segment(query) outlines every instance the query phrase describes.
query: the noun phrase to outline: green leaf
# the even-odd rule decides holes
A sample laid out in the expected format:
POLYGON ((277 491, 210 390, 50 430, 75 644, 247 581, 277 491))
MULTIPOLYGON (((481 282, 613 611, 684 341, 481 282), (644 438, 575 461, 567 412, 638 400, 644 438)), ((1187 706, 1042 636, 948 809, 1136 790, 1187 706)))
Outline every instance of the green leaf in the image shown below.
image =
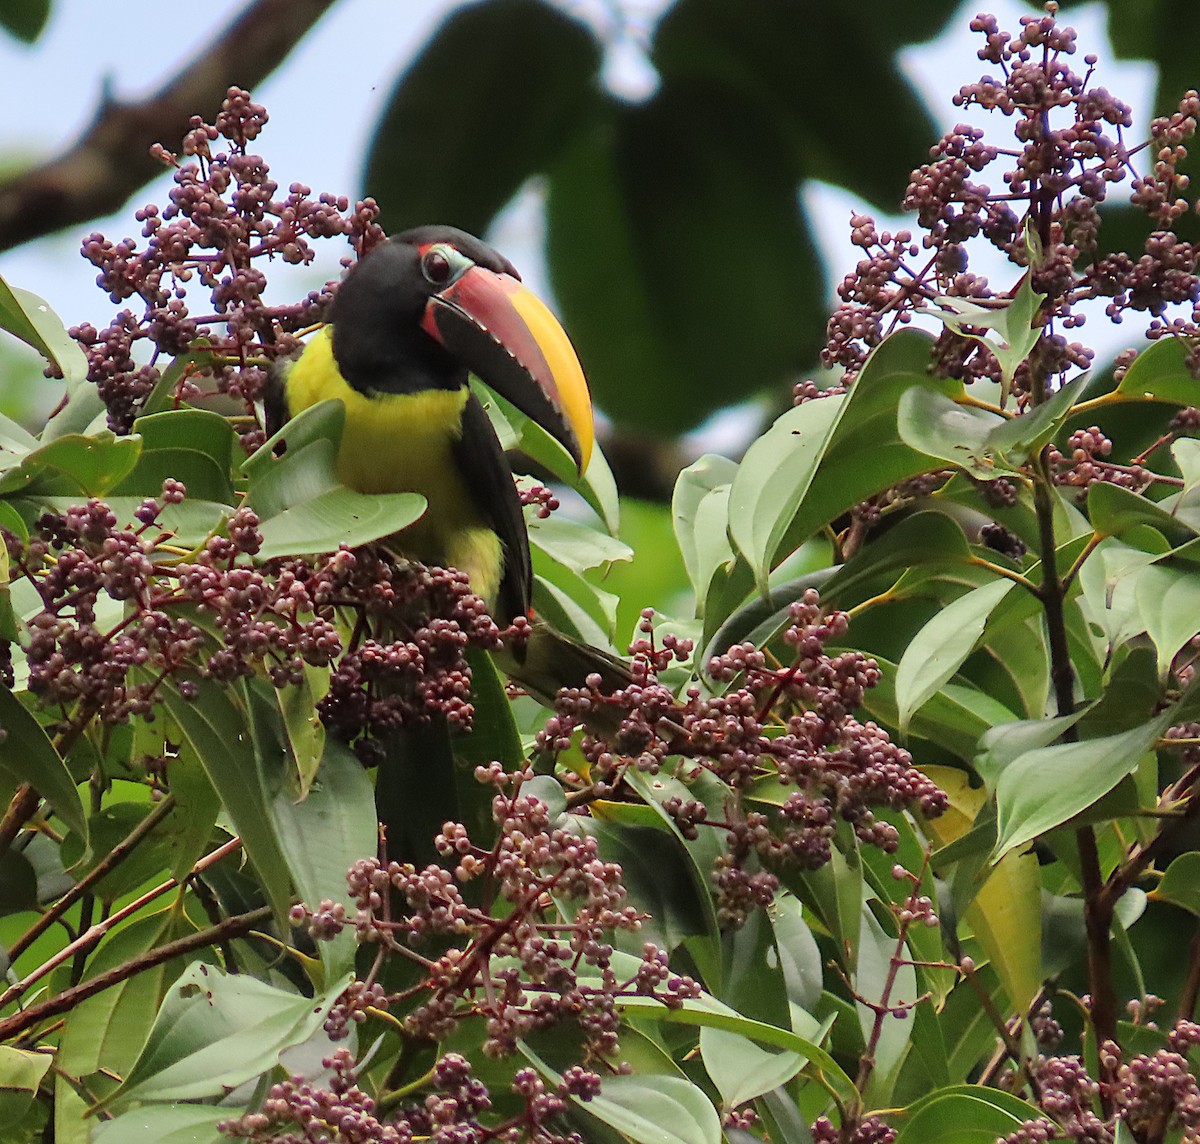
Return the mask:
MULTIPOLYGON (((713 819, 724 812, 732 794, 727 785, 709 772, 700 771, 688 785, 666 772, 651 777, 638 772, 627 774, 627 780, 658 818, 658 824, 673 835, 687 857, 693 886, 704 915, 707 937, 715 945, 721 941, 721 931, 711 891, 712 870, 723 849, 719 841, 712 836, 713 832, 701 831, 696 839, 684 839, 674 818, 664 810, 663 803, 673 798, 689 801, 694 800, 702 802, 713 819)), ((710 989, 718 989, 712 974, 703 966, 710 989)), ((761 1017, 761 1012, 748 1014, 761 1017)))
POLYGON ((221 1144, 229 1138, 217 1129, 217 1123, 241 1116, 242 1109, 190 1104, 156 1104, 137 1108, 98 1125, 93 1131, 92 1144, 221 1144))
MULTIPOLYGON (((344 487, 329 489, 272 517, 261 524, 262 544, 256 556, 263 561, 287 556, 320 554, 335 550, 341 545, 356 547, 397 533, 420 518, 426 510, 425 497, 415 493, 402 493, 366 495, 344 487)), ((326 453, 330 459, 333 455, 332 446, 326 453)))
POLYGON ((309 998, 260 982, 245 974, 229 974, 214 966, 196 962, 170 987, 144 1050, 122 1085, 122 1096, 141 1100, 180 1101, 219 1096, 277 1066, 281 1052, 310 1038, 321 1026, 329 1010, 350 979, 347 975, 322 997, 309 998))
POLYGON ((955 1090, 945 1090, 931 1095, 911 1108, 902 1123, 896 1144, 995 1144, 996 1139, 1008 1136, 1024 1121, 1043 1118, 1040 1110, 1001 1090, 979 1086, 963 1086, 955 1090))
MULTIPOLYGON (((1017 717, 1002 703, 977 687, 956 683, 946 683, 929 697, 909 719, 909 733, 943 747, 965 761, 971 761, 981 737, 993 727, 1008 723, 1017 717)), ((891 727, 898 727, 899 716, 895 693, 896 665, 873 651, 872 656, 881 671, 880 682, 864 694, 863 708, 873 718, 891 727)))
POLYGON ((317 705, 327 692, 329 683, 329 669, 306 665, 301 682, 279 689, 272 688, 281 719, 281 730, 286 740, 286 748, 292 764, 298 797, 303 799, 310 789, 325 752, 326 744, 325 730, 317 710, 317 705))
POLYGON ((365 190, 382 204, 382 222, 390 233, 437 219, 481 235, 496 214, 531 176, 545 170, 589 107, 601 61, 601 48, 586 26, 541 0, 498 0, 454 11, 440 26, 392 91, 368 151, 365 190), (412 178, 412 156, 422 155, 421 178, 412 178))
MULTIPOLYGON (((361 763, 350 749, 336 739, 327 737, 317 780, 307 796, 296 802, 285 790, 276 795, 271 806, 276 832, 288 860, 289 868, 301 900, 315 908, 324 898, 345 904, 352 915, 353 907, 346 881, 347 870, 359 859, 374 857, 378 848, 376 809, 372 784, 361 763)), ((352 930, 346 930, 333 940, 317 943, 329 980, 352 969, 357 945, 352 930)))
POLYGON ((1088 375, 1081 375, 1056 391, 1044 402, 1011 419, 993 431, 987 444, 989 451, 1002 461, 1017 467, 1025 464, 1051 440, 1068 417, 1075 402, 1085 387, 1088 375))
POLYGON ((116 438, 106 432, 103 436, 90 437, 74 434, 61 436, 26 455, 16 467, 11 468, 0 477, 0 496, 100 496, 116 486, 136 466, 142 442, 135 438, 116 438))
POLYGON ((594 808, 594 818, 575 817, 571 820, 577 832, 597 838, 604 859, 621 863, 627 891, 653 919, 644 925, 644 932, 657 931, 660 947, 673 949, 695 934, 711 939, 712 929, 709 916, 712 909, 707 888, 698 891, 687 854, 676 836, 660 826, 635 826, 604 820, 605 807, 594 808))
MULTIPOLYGON (((182 959, 157 966, 87 998, 69 1012, 61 1040, 58 1060, 59 1066, 82 1078, 104 1067, 120 1075, 126 1072, 138 1057, 155 1022, 165 985, 185 967, 182 959)), ((107 938, 88 961, 83 980, 90 980, 125 963, 160 944, 196 932, 178 904, 136 918, 107 938)))
MULTIPOLYGON (((809 1060, 802 1070, 806 1075, 816 1074, 841 1097, 850 1098, 855 1092, 853 1083, 831 1055, 814 1042, 785 1029, 745 1017, 708 995, 700 998, 685 1000, 678 1007, 670 1008, 660 1002, 644 997, 629 996, 617 998, 617 1009, 628 1017, 660 1023, 693 1025, 700 1028, 716 1028, 746 1036, 758 1042, 797 1053, 809 1060)), ((636 964, 630 967, 630 973, 636 972, 636 964)))
POLYGON ((553 517, 545 520, 536 519, 529 522, 529 536, 531 545, 535 545, 558 563, 579 574, 595 569, 605 571, 614 562, 628 562, 635 555, 627 544, 579 522, 553 517))
MULTIPOLYGON (((0 276, 0 329, 6 330, 41 354, 49 363, 57 367, 69 384, 81 382, 88 373, 87 359, 78 343, 68 335, 61 321, 44 300, 27 291, 10 287, 0 276)), ((18 7, 37 10, 45 0, 20 0, 18 7)), ((7 5, 0 9, 0 22, 14 29, 4 15, 11 10, 7 5)), ((29 38, 34 39, 40 28, 39 23, 29 38)), ((32 27, 34 21, 29 21, 25 27, 32 27)))
POLYGON ((1143 496, 1111 483, 1099 481, 1089 487, 1087 500, 1088 516, 1096 532, 1103 536, 1119 536, 1139 526, 1148 525, 1168 536, 1193 536, 1196 531, 1179 518, 1143 496))
POLYGON ((18 423, 7 416, 0 415, 0 471, 4 471, 18 463, 21 457, 38 448, 40 442, 18 423))
POLYGON ((1017 759, 1031 751, 1048 746, 1056 741, 1087 714, 1089 707, 1084 707, 1067 716, 1000 723, 984 734, 978 743, 978 752, 972 764, 990 791, 994 789, 1003 771, 1017 759))
POLYGON ((615 481, 607 461, 598 443, 594 443, 588 467, 582 475, 577 470, 575 461, 560 442, 542 425, 490 390, 473 376, 470 387, 487 412, 498 437, 516 472, 530 471, 544 479, 545 473, 578 492, 596 513, 611 537, 618 535, 620 520, 620 505, 615 481), (532 462, 532 466, 522 464, 523 457, 532 462))
POLYGON ((756 1102, 755 1108, 763 1121, 772 1144, 813 1144, 813 1137, 802 1114, 786 1089, 779 1089, 765 1095, 756 1102))
POLYGON ((97 385, 83 381, 72 386, 68 385, 66 404, 50 418, 38 436, 44 445, 62 437, 77 434, 86 436, 107 430, 107 408, 100 396, 97 385))
POLYGON ((1191 374, 1186 362, 1190 344, 1181 338, 1163 337, 1135 358, 1115 390, 1115 394, 1127 400, 1143 400, 1160 401, 1185 406, 1200 404, 1200 382, 1191 374))
MULTIPOLYGON (((79 855, 79 849, 70 844, 76 839, 71 834, 63 847, 63 860, 73 868, 77 876, 86 872, 129 835, 142 821, 152 808, 145 803, 130 800, 112 803, 89 817, 86 853, 79 855)), ((169 866, 176 842, 167 828, 171 815, 159 823, 120 864, 101 879, 94 891, 99 900, 109 906, 119 897, 132 891, 169 866)))
POLYGON ((896 675, 896 697, 899 727, 902 733, 907 730, 912 715, 955 674, 983 637, 989 618, 1015 585, 1012 580, 998 579, 992 583, 969 592, 950 603, 912 639, 901 658, 896 675))
POLYGON ((1040 747, 1022 754, 1006 767, 997 782, 998 838, 993 857, 997 858, 1076 816, 1114 788, 1121 779, 1133 772, 1146 752, 1152 750, 1157 739, 1171 722, 1173 707, 1151 721, 1121 734, 1098 739, 1040 747))
MULTIPOLYGON (((662 1144, 665 1140, 677 1144, 720 1144, 722 1137, 719 1115, 700 1088, 687 1079, 663 1075, 648 1077, 610 1075, 604 1078, 600 1094, 585 1102, 573 1097, 568 1098, 574 1106, 617 1130, 636 1144, 662 1144)), ((518 1049, 552 1084, 559 1085, 563 1079, 524 1043, 518 1043, 518 1049)))
POLYGON ((0 1115, 3 1119, 0 1123, 10 1124, 22 1117, 32 1103, 41 1082, 53 1062, 51 1054, 31 1052, 0 1044, 0 1115))
POLYGON ((908 478, 942 467, 941 463, 903 442, 897 428, 897 410, 904 393, 915 386, 953 397, 963 392, 962 382, 930 376, 929 367, 932 338, 923 331, 904 329, 886 338, 868 358, 848 396, 848 408, 837 427, 823 461, 784 538, 780 550, 790 552, 824 526, 866 498, 908 478))
POLYGON ((941 295, 935 299, 937 308, 927 308, 923 312, 935 317, 961 336, 980 341, 991 351, 1001 370, 1001 405, 1010 391, 1016 370, 1028 357, 1042 333, 1042 327, 1033 325, 1038 309, 1046 297, 1032 289, 1031 274, 1027 273, 1011 301, 1007 305, 985 307, 962 298, 941 295), (973 329, 984 329, 984 334, 974 333, 973 329))
POLYGON ((243 843, 277 919, 283 924, 292 901, 292 885, 289 857, 278 834, 271 808, 279 788, 268 789, 265 783, 277 773, 257 752, 250 725, 250 716, 243 689, 201 686, 196 701, 183 700, 176 683, 165 681, 161 690, 165 707, 207 773, 243 843))
POLYGON ((20 851, 9 849, 0 858, 0 915, 14 914, 38 909, 39 898, 36 872, 28 857, 20 851))
POLYGON ((208 410, 180 408, 138 417, 133 424, 133 432, 142 437, 144 454, 160 450, 183 449, 201 452, 209 457, 221 472, 228 473, 233 466, 237 436, 228 418, 208 410))
POLYGON ((1155 552, 1146 552, 1111 538, 1103 541, 1082 567, 1079 577, 1082 594, 1081 607, 1090 625, 1099 629, 1108 642, 1106 650, 1109 655, 1130 639, 1144 631, 1145 626, 1137 607, 1136 586, 1138 573, 1156 560, 1159 554, 1155 552))
POLYGON ((113 489, 114 495, 143 498, 159 496, 164 483, 168 478, 182 482, 186 487, 188 494, 200 500, 231 504, 236 500, 236 494, 230 481, 228 468, 222 468, 207 454, 198 450, 182 448, 162 448, 149 452, 143 451, 132 472, 113 489))
POLYGON ((580 642, 604 648, 611 644, 612 626, 616 613, 616 600, 581 578, 557 566, 543 556, 539 556, 539 563, 544 560, 549 565, 546 576, 535 573, 532 597, 534 611, 548 621, 552 626, 580 642))
POLYGON ((746 1037, 713 1028, 703 1028, 700 1032, 700 1049, 705 1068, 719 1092, 725 1109, 732 1109, 786 1083, 796 1075, 805 1063, 805 1058, 793 1052, 771 1052, 763 1049, 746 1037))
POLYGON ((770 915, 780 964, 786 983, 789 1000, 809 1012, 815 1011, 822 991, 822 955, 810 929, 804 920, 801 902, 790 893, 779 892, 770 915))
POLYGON ((1173 860, 1157 886, 1149 895, 1153 899, 1169 902, 1200 917, 1200 852, 1192 851, 1181 855, 1173 860))
POLYGON ((76 785, 65 763, 39 723, 8 687, 0 685, 0 726, 4 733, 0 746, 0 776, 14 788, 27 781, 53 805, 55 813, 70 828, 86 839, 88 831, 85 813, 76 785))
POLYGON ((853 971, 862 928, 862 910, 868 888, 863 875, 862 866, 853 836, 848 827, 841 825, 835 839, 831 860, 817 870, 800 874, 796 879, 797 886, 789 885, 836 941, 840 960, 848 971, 853 971))
MULTIPOLYGON (((765 597, 756 593, 732 611, 714 632, 695 662, 705 670, 712 657, 722 654, 735 644, 749 642, 758 647, 763 647, 778 636, 788 622, 788 607, 802 597, 807 588, 814 587, 822 590, 837 572, 837 568, 828 567, 815 570, 794 580, 773 587, 765 597)), ((719 611, 710 600, 705 606, 706 625, 719 611)), ((738 561, 737 568, 749 574, 744 562, 738 561)))
MULTIPOLYGON (((964 981, 952 992, 938 1017, 948 1054, 948 1072, 953 1079, 962 1080, 977 1070, 979 1061, 991 1053, 995 1044, 995 1027, 980 1001, 979 993, 964 981)), ((1003 989, 988 965, 977 968, 981 989, 995 1006, 1002 1008, 1008 1002, 1003 989)))
POLYGON ((263 544, 257 556, 262 560, 291 555, 311 555, 333 551, 340 545, 358 546, 391 535, 422 517, 426 506, 424 497, 415 493, 361 494, 340 484, 336 474, 337 448, 345 418, 345 406, 339 401, 323 401, 301 412, 241 466, 251 481, 248 502, 260 516, 263 544), (273 456, 274 444, 282 439, 288 442, 287 452, 279 460, 273 456))
POLYGON ((621 507, 616 482, 606 457, 597 443, 593 445, 592 456, 582 478, 575 475, 567 483, 575 488, 600 517, 610 535, 616 536, 620 533, 621 507))
POLYGON ((583 576, 555 560, 539 545, 531 545, 531 561, 534 573, 534 611, 545 616, 557 627, 561 618, 567 625, 563 630, 584 642, 608 648, 614 639, 618 599, 615 595, 599 587, 583 576), (554 603, 547 609, 544 593, 547 588, 553 589, 554 603))
POLYGON ((733 558, 733 552, 728 535, 730 488, 738 467, 734 462, 716 454, 705 454, 680 473, 673 490, 672 512, 675 535, 698 604, 701 608, 716 569, 733 558))
POLYGON ((786 982, 771 923, 765 911, 751 910, 743 925, 720 936, 722 961, 721 985, 717 994, 721 1001, 745 1016, 782 1027, 792 1027, 791 1010, 786 982))
POLYGON ((821 589, 822 602, 836 600, 839 607, 846 608, 860 601, 862 592, 870 590, 880 576, 925 566, 953 569, 970 563, 975 559, 960 523, 941 511, 920 511, 902 519, 877 538, 873 539, 840 568, 821 589))
POLYGON ((193 865, 206 850, 220 811, 220 798, 190 745, 181 742, 176 758, 171 761, 168 778, 170 791, 176 800, 176 806, 166 823, 166 831, 174 842, 169 869, 172 876, 182 881, 187 878, 193 865))
POLYGON ((982 480, 988 480, 1012 471, 1011 465, 1001 463, 989 447, 990 439, 997 430, 1006 426, 1007 422, 997 414, 956 402, 944 394, 915 386, 902 394, 897 411, 897 425, 900 438, 915 451, 946 461, 982 480))
POLYGON ((754 571, 761 594, 769 592, 768 577, 777 550, 811 484, 841 417, 847 408, 848 397, 837 395, 796 406, 778 418, 768 431, 752 443, 740 465, 730 489, 728 507, 731 537, 754 571))
MULTIPOLYGON (((1011 615, 1005 615, 1003 605, 994 615, 995 624, 989 623, 983 638, 983 645, 990 654, 996 669, 1009 677, 1022 705, 1020 713, 1028 716, 1039 715, 1045 711, 1049 702, 1050 660, 1044 625, 1040 616, 1028 616, 1010 623, 1011 615)), ((1008 602, 1022 608, 1034 607, 1032 599, 1022 592, 1009 595, 1008 602)), ((988 676, 985 668, 979 675, 985 686, 988 676)))
POLYGON ((1036 855, 1008 853, 989 871, 983 869, 983 862, 994 841, 994 831, 985 834, 990 806, 986 789, 973 787, 964 771, 938 766, 923 768, 950 799, 947 812, 923 825, 940 848, 934 860, 937 871, 945 876, 949 853, 956 840, 969 840, 973 834, 981 835, 980 842, 953 873, 954 902, 957 909, 965 909, 967 922, 986 952, 991 968, 1001 979, 1012 1009, 1023 1009, 1033 998, 1045 977, 1041 957, 1041 885, 1036 855))
POLYGON ((797 175, 848 188, 854 197, 867 199, 890 212, 903 195, 915 156, 922 154, 939 131, 897 56, 899 45, 933 38, 954 10, 949 0, 936 0, 905 10, 907 20, 886 0, 861 0, 852 14, 839 7, 804 7, 788 4, 738 5, 725 0, 680 0, 667 9, 653 35, 651 60, 667 85, 700 85, 735 94, 747 107, 784 124, 788 130, 780 145, 797 168, 797 175), (871 164, 860 163, 845 145, 845 123, 868 120, 874 107, 889 108, 889 129, 874 138, 871 164), (872 91, 841 90, 839 61, 853 57, 872 77, 872 91))
POLYGON ((1170 447, 1172 457, 1180 471, 1185 483, 1180 497, 1184 497, 1200 485, 1200 440, 1188 437, 1180 437, 1170 447))
POLYGON ((1194 569, 1184 566, 1157 564, 1141 569, 1135 574, 1134 593, 1137 610, 1156 649, 1159 682, 1165 683, 1175 656, 1200 630, 1200 578, 1194 569))

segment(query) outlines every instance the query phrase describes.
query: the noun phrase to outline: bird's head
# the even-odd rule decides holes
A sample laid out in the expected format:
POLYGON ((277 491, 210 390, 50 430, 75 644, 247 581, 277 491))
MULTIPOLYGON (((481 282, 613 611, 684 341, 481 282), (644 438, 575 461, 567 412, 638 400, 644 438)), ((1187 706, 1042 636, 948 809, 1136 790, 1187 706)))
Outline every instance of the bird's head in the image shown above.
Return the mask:
POLYGON ((469 371, 553 435, 572 455, 581 471, 586 467, 593 443, 592 410, 586 382, 577 357, 563 329, 545 305, 522 282, 513 264, 480 240, 454 227, 427 226, 405 231, 374 248, 345 276, 331 310, 334 355, 348 384, 364 392, 408 392, 430 388, 456 388, 466 384, 469 371))

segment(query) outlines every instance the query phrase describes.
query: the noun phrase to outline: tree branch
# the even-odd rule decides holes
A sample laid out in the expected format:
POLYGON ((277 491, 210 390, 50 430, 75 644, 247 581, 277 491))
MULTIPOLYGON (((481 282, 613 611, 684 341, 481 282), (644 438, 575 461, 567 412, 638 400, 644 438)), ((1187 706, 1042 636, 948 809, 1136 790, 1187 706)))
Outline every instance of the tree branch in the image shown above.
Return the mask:
POLYGON ((334 0, 253 0, 233 23, 152 96, 138 103, 118 103, 104 96, 93 120, 64 154, 0 184, 0 251, 119 209, 131 195, 162 171, 162 165, 149 156, 149 147, 158 142, 174 150, 188 129, 190 116, 200 114, 210 122, 230 86, 253 87, 273 71, 334 0))
POLYGON ((243 914, 229 918, 219 924, 156 948, 74 987, 65 990, 40 1003, 21 1010, 0 1022, 0 1043, 23 1032, 45 1019, 67 1011, 89 997, 156 966, 206 947, 246 934, 271 916, 271 907, 265 906, 243 914))
POLYGON ((63 916, 70 907, 133 852, 136 848, 174 808, 177 799, 169 794, 120 842, 87 874, 41 915, 29 930, 12 943, 8 951, 9 963, 13 962, 44 932, 63 916))

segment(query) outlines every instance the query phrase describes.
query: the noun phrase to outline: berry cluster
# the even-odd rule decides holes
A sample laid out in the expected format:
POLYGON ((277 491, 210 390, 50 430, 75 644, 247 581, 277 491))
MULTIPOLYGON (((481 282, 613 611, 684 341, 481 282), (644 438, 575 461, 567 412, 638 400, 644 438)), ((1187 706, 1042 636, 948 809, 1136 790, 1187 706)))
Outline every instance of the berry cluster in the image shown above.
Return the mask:
MULTIPOLYGON (((90 380, 97 385, 113 430, 126 433, 162 374, 159 361, 190 353, 197 355, 189 371, 182 372, 172 397, 192 401, 206 389, 242 399, 249 409, 261 389, 269 363, 296 350, 298 332, 318 321, 329 299, 331 284, 294 304, 272 305, 265 300, 266 277, 260 264, 277 259, 287 264, 308 264, 315 257, 311 240, 345 236, 359 256, 383 238, 372 199, 351 205, 347 197, 322 194, 313 200, 310 188, 294 182, 282 196, 263 158, 247 150, 267 123, 267 111, 240 88, 231 88, 213 125, 195 117, 178 156, 158 145, 154 153, 176 173, 168 207, 147 206, 136 213, 146 245, 129 238, 115 243, 96 233, 84 240, 82 254, 99 270, 97 282, 117 305, 139 299, 141 313, 126 307, 101 331, 86 323, 70 330, 88 355, 90 380), (194 280, 207 292, 208 303, 196 314, 187 289, 194 280)), ((247 447, 259 444, 260 433, 247 429, 247 447)))
POLYGON ((536 483, 521 482, 519 489, 519 494, 522 506, 536 506, 536 516, 540 519, 547 519, 560 507, 560 503, 549 488, 536 483))
POLYGON ((1188 1064, 1188 1051, 1200 1043, 1200 1025, 1181 1019, 1166 1036, 1166 1044, 1154 1052, 1135 1054, 1126 1061, 1113 1041, 1102 1044, 1099 1053, 1100 1068, 1108 1080, 1093 1080, 1079 1056, 1038 1057, 1031 1063, 1030 1074, 1036 1085, 1036 1102, 1046 1116, 1025 1122, 1002 1140, 1001 1144, 1046 1144, 1050 1141, 1077 1141, 1081 1144, 1110 1144, 1118 1139, 1159 1140, 1166 1138, 1190 1140, 1200 1138, 1200 1087, 1188 1064), (1097 1110, 1099 1097, 1110 1112, 1102 1116, 1097 1110))
POLYGON ((585 1069, 568 1068, 557 1091, 551 1090, 532 1068, 518 1069, 510 1084, 521 1110, 498 1124, 486 1126, 481 1122, 494 1105, 488 1088, 474 1076, 469 1062, 459 1054, 448 1053, 440 1057, 429 1076, 423 1100, 403 1104, 385 1123, 377 1103, 358 1086, 353 1057, 341 1048, 321 1063, 332 1074, 323 1085, 295 1077, 272 1086, 261 1110, 219 1123, 219 1131, 232 1138, 275 1144, 311 1144, 315 1141, 343 1141, 347 1144, 405 1144, 417 1138, 435 1144, 480 1144, 484 1141, 538 1140, 542 1144, 584 1144, 581 1136, 560 1127, 568 1096, 586 1102, 599 1091, 599 1077, 585 1069))
POLYGON ((29 689, 44 706, 61 708, 78 729, 94 716, 118 724, 136 716, 153 721, 159 690, 169 678, 185 699, 197 696, 197 677, 226 683, 265 674, 277 688, 301 682, 307 666, 331 668, 330 688, 318 708, 331 731, 353 744, 365 763, 378 760, 381 740, 398 727, 441 717, 468 728, 471 720, 469 647, 497 648, 506 634, 519 639, 525 625, 501 632, 460 572, 408 563, 376 549, 342 550, 318 561, 281 560, 259 567, 252 560, 262 544, 258 518, 249 507, 236 511, 223 533, 209 537, 193 561, 181 563, 158 519, 165 507, 184 500, 185 487, 169 478, 159 499, 148 499, 135 512, 136 523, 122 528, 108 504, 96 498, 59 514, 44 514, 25 543, 8 531, 3 534, 13 569, 35 587, 43 607, 27 620, 29 689))
POLYGON ((160 581, 152 555, 160 530, 154 526, 165 505, 180 502, 185 491, 178 482, 166 481, 161 500, 148 499, 137 511, 138 527, 118 528, 117 518, 106 503, 95 499, 62 513, 43 516, 25 544, 7 530, 3 533, 12 567, 35 587, 43 608, 29 619, 26 657, 29 667, 29 690, 43 705, 77 713, 79 726, 96 714, 109 723, 126 722, 132 714, 152 719, 154 698, 163 680, 194 659, 204 643, 204 632, 186 616, 168 614, 163 607, 179 598, 173 583, 160 581), (125 618, 112 619, 111 601, 121 602, 131 613, 125 618))
POLYGON ((1101 481, 1118 485, 1137 492, 1151 480, 1151 474, 1142 467, 1116 464, 1107 460, 1113 449, 1112 441, 1095 425, 1072 432, 1067 443, 1069 453, 1066 457, 1052 443, 1049 449, 1049 460, 1054 467, 1056 480, 1059 484, 1076 487, 1084 491, 1094 483, 1101 481))
POLYGON ((333 668, 328 692, 317 707, 328 730, 352 744, 366 765, 380 762, 388 736, 401 727, 427 723, 435 717, 469 731, 474 710, 471 701, 471 671, 465 655, 470 647, 497 650, 506 638, 521 639, 528 630, 523 617, 503 632, 491 618, 483 601, 472 593, 465 573, 394 558, 379 548, 340 552, 315 592, 317 604, 352 606, 358 616, 354 640, 333 668))
MULTIPOLYGON (((838 288, 841 304, 830 319, 824 361, 856 375, 872 346, 919 311, 937 308, 939 296, 967 299, 987 307, 1007 300, 970 269, 969 245, 985 241, 1028 274, 1031 288, 1046 296, 1038 320, 1044 329, 1030 358, 1017 372, 1014 388, 1021 399, 1033 384, 1089 365, 1093 351, 1065 335, 1085 324, 1081 303, 1106 299, 1106 314, 1114 323, 1133 310, 1151 315, 1149 337, 1200 334, 1200 248, 1179 239, 1170 229, 1189 208, 1186 177, 1177 172, 1200 115, 1200 95, 1189 91, 1174 114, 1152 121, 1147 142, 1131 146, 1124 137, 1132 122, 1128 107, 1092 81, 1096 56, 1085 56, 1082 75, 1069 62, 1076 50, 1074 30, 1058 24, 1052 10, 1047 15, 1022 17, 1018 35, 1001 31, 994 16, 980 14, 970 25, 985 38, 978 57, 998 70, 959 90, 955 105, 998 112, 1010 119, 1016 147, 988 144, 979 128, 960 123, 932 149, 930 161, 914 171, 902 206, 916 215, 919 231, 880 232, 871 217, 857 213, 851 220, 852 240, 864 256, 838 288), (1129 180, 1131 202, 1147 214, 1152 230, 1139 253, 1106 252, 1099 240, 1100 208, 1114 185, 1129 180), (999 161, 1003 166, 999 191, 981 180, 999 161)), ((938 341, 934 357, 941 374, 968 380, 1000 377, 997 360, 981 342, 945 329, 938 341)), ((1193 347, 1189 364, 1200 374, 1200 355, 1193 347)))
POLYGON ((815 1144, 891 1144, 896 1140, 898 1133, 881 1119, 873 1116, 862 1119, 847 1132, 837 1127, 824 1115, 814 1121, 811 1127, 812 1138, 815 1144))
POLYGON ((297 1077, 272 1085, 261 1110, 219 1123, 219 1131, 230 1137, 255 1141, 272 1141, 278 1144, 302 1144, 317 1139, 339 1139, 356 1144, 406 1144, 413 1134, 402 1126, 382 1123, 377 1117, 375 1101, 357 1086, 353 1057, 345 1050, 340 1049, 321 1062, 332 1074, 326 1088, 297 1077))
MULTIPOLYGON (((360 944, 378 946, 381 954, 431 951, 420 987, 388 997, 371 981, 356 983, 333 1017, 329 1032, 343 1036, 349 1020, 362 1021, 368 1006, 379 1009, 404 1001, 406 1030, 415 1036, 441 1040, 468 1015, 483 1019, 485 1053, 511 1055, 519 1039, 566 1021, 581 1031, 586 1054, 603 1058, 615 1051, 620 1020, 616 1002, 623 996, 649 996, 673 1008, 700 992, 693 981, 670 972, 665 952, 647 943, 635 972, 623 978, 613 966, 612 930, 637 931, 641 915, 626 903, 620 866, 600 858, 597 842, 572 819, 553 819, 546 804, 524 788, 534 778, 531 772, 506 773, 496 764, 478 770, 478 778, 496 788, 492 814, 500 832, 492 847, 476 845, 461 824, 447 822, 435 843, 452 868, 432 865, 420 870, 406 864, 362 858, 348 872, 348 885, 358 910, 352 918, 342 906, 324 901, 314 910, 299 905, 292 912, 293 923, 307 925, 313 937, 326 940, 352 925, 360 944), (487 911, 472 903, 481 899, 495 904, 487 911)), ((579 1070, 571 1090, 591 1091, 588 1070, 579 1070)))
POLYGON ((791 607, 782 642, 795 656, 787 667, 769 667, 768 653, 749 644, 734 646, 708 664, 708 676, 718 684, 734 685, 721 694, 703 695, 698 687, 690 688, 681 704, 657 674, 691 657, 691 644, 666 635, 660 648, 653 642, 652 613, 643 614, 641 638, 632 646, 632 680, 627 686, 608 693, 597 676, 583 689, 564 689, 537 745, 550 753, 566 750, 576 726, 613 725, 612 734, 584 736, 582 750, 589 763, 589 789, 598 797, 618 797, 626 767, 655 774, 673 755, 690 761, 674 771, 685 784, 695 781, 697 765, 721 780, 733 794, 718 809, 699 798, 670 797, 662 805, 685 838, 694 838, 701 828, 721 830, 727 841, 713 873, 723 925, 738 927, 753 908, 770 903, 779 882, 771 868, 782 865, 812 870, 828 862, 837 820, 848 822, 861 841, 891 851, 898 845, 895 828, 872 813, 882 807, 934 816, 946 809, 946 796, 912 764, 911 756, 873 722, 861 722, 852 714, 880 677, 876 662, 856 651, 829 654, 824 647, 845 635, 849 620, 843 612, 822 613, 818 592, 811 589, 791 607), (744 808, 744 796, 754 783, 773 778, 788 791, 776 815, 744 808))

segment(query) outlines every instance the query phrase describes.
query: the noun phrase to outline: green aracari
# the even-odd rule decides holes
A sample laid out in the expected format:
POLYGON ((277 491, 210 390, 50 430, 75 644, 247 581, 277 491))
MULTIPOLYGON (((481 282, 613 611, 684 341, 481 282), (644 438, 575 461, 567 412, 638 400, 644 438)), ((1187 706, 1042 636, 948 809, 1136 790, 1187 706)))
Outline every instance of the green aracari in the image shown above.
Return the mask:
MULTIPOLYGON (((404 231, 375 247, 348 271, 333 300, 327 322, 289 366, 274 373, 265 396, 267 431, 272 436, 289 418, 325 399, 341 400, 347 413, 336 466, 343 484, 364 493, 418 492, 429 505, 422 519, 386 541, 396 553, 424 562, 459 568, 501 624, 530 613, 532 578, 528 533, 512 470, 485 409, 468 386, 470 373, 548 431, 570 453, 582 473, 591 454, 594 436, 591 401, 582 368, 565 332, 546 306, 523 284, 513 264, 479 239, 450 226, 431 225, 404 231)), ((589 673, 601 672, 611 689, 629 678, 619 660, 535 622, 524 653, 502 657, 502 666, 530 692, 548 702, 559 686, 582 686, 589 673)))

